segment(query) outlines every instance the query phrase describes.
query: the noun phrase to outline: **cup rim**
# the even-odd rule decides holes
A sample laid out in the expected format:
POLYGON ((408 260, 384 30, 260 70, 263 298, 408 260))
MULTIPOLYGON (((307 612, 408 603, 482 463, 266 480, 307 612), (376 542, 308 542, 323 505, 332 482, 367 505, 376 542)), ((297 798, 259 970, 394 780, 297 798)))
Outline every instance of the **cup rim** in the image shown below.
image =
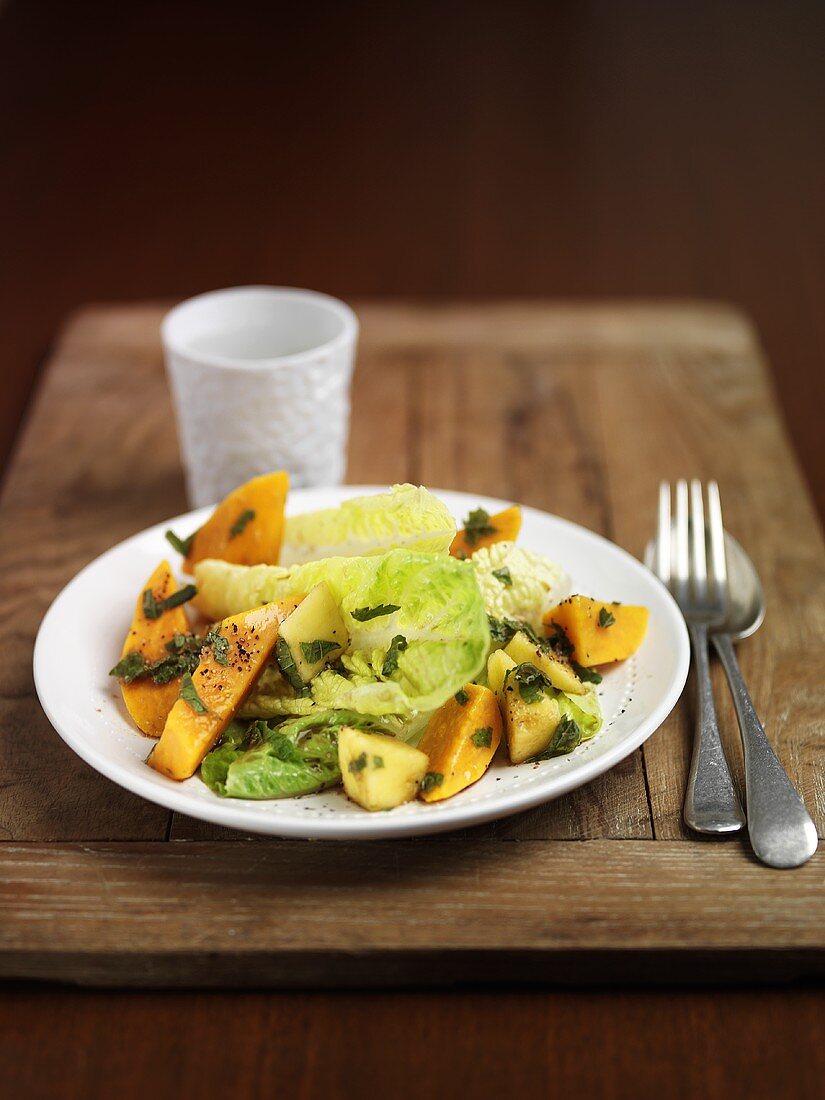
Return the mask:
POLYGON ((231 369, 249 369, 252 364, 266 368, 295 365, 318 357, 320 353, 331 353, 356 339, 359 332, 358 318, 352 309, 341 300, 322 292, 293 287, 256 284, 217 289, 197 294, 178 303, 164 315, 160 328, 162 341, 166 351, 180 355, 203 365, 231 369), (176 338, 173 331, 182 314, 195 304, 211 299, 240 297, 251 292, 267 294, 273 298, 299 300, 325 307, 342 322, 342 331, 332 338, 300 352, 251 360, 219 355, 195 349, 176 338))

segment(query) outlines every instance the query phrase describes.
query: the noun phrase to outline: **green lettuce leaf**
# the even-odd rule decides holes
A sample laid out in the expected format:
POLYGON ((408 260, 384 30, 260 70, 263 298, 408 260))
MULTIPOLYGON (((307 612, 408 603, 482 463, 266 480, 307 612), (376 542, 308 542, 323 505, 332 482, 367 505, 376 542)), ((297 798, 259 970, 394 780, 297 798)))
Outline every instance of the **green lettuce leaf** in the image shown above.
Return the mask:
POLYGON ((381 554, 393 548, 403 548, 434 553, 446 553, 456 532, 456 524, 446 506, 423 487, 403 484, 394 486, 386 493, 353 498, 336 508, 287 517, 280 557, 281 564, 290 565, 337 556, 351 557, 381 554))
POLYGON ((337 747, 337 732, 344 724, 373 729, 378 727, 377 721, 352 712, 318 712, 274 726, 262 721, 251 722, 244 731, 241 723, 233 723, 219 746, 207 755, 201 766, 201 779, 220 796, 261 800, 288 797, 312 793, 340 782, 337 747))
POLYGON ((487 612, 496 619, 526 621, 538 632, 543 633, 542 616, 544 612, 561 601, 566 593, 568 581, 562 568, 543 556, 510 542, 503 541, 475 551, 471 559, 487 612))
POLYGON ((347 675, 327 669, 311 685, 313 702, 324 707, 348 707, 363 714, 404 716, 437 708, 482 669, 490 644, 489 625, 472 564, 448 556, 397 549, 380 556, 353 558, 338 557, 291 567, 240 566, 217 560, 200 561, 195 569, 202 610, 213 619, 224 618, 266 602, 307 592, 321 581, 326 582, 336 600, 350 635, 350 647, 342 659, 347 675), (382 675, 388 649, 400 635, 407 643, 390 675, 382 675), (367 611, 385 607, 398 609, 375 617, 363 617, 367 611))
POLYGON ((310 715, 317 707, 311 698, 303 695, 299 696, 274 664, 270 664, 265 669, 251 694, 239 710, 239 717, 249 719, 271 719, 292 716, 310 715))
POLYGON ((559 707, 562 713, 577 722, 582 731, 582 739, 587 740, 594 736, 602 727, 603 719, 598 696, 593 685, 586 685, 587 689, 584 695, 573 695, 558 691, 556 696, 559 707))

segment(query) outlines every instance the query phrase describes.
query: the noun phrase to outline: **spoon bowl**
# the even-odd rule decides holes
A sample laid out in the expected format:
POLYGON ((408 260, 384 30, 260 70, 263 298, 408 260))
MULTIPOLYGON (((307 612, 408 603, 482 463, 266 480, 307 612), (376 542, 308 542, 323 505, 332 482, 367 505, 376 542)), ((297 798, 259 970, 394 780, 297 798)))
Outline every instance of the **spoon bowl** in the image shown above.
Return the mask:
MULTIPOLYGON (((710 632, 728 634, 733 641, 740 641, 754 634, 764 621, 765 613, 765 600, 764 591, 757 572, 751 560, 737 540, 725 531, 725 548, 728 578, 728 606, 725 621, 713 625, 710 632)), ((645 564, 650 570, 654 568, 656 543, 654 539, 647 545, 644 555, 645 564)))

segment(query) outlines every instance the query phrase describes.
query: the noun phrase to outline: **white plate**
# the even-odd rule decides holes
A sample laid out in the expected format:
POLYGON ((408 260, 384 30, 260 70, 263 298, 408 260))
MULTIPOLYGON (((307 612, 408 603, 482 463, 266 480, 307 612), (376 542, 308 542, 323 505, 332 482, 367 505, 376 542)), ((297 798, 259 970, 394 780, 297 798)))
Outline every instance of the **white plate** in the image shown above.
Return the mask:
MULTIPOLYGON (((348 801, 340 789, 294 799, 259 801, 221 799, 196 777, 179 784, 157 773, 144 764, 151 742, 135 730, 122 702, 118 686, 107 674, 119 655, 139 588, 162 557, 176 558, 163 537, 168 526, 185 533, 201 524, 212 509, 203 509, 157 525, 113 547, 82 570, 57 597, 41 624, 34 651, 34 675, 37 692, 47 716, 64 741, 93 768, 126 789, 174 811, 246 831, 304 838, 351 839, 414 835, 459 828, 498 818, 546 802, 586 783, 627 757, 660 726, 679 698, 687 676, 690 648, 685 623, 667 590, 642 564, 604 538, 559 518, 525 506, 520 543, 559 562, 571 576, 573 591, 650 607, 650 626, 637 656, 606 671, 599 689, 605 721, 602 731, 571 754, 537 764, 510 765, 498 757, 483 779, 453 798, 436 804, 411 803, 386 813, 370 814, 348 801)), ((288 508, 293 513, 335 506, 350 495, 382 491, 374 486, 293 491, 288 508)), ((459 519, 479 504, 495 513, 508 503, 462 493, 434 490, 459 519)))

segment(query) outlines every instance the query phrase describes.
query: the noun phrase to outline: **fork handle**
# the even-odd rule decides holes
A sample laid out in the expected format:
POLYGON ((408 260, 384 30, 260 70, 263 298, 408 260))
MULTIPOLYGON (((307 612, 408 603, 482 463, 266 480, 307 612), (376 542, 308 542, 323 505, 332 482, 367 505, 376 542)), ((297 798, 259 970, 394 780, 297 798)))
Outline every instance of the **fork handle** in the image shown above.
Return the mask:
POLYGON ((694 656, 697 692, 697 715, 692 757, 683 811, 685 823, 692 829, 700 833, 721 834, 739 831, 745 824, 745 816, 733 784, 720 737, 710 675, 707 627, 701 623, 688 623, 694 656))
POLYGON ((739 666, 730 636, 726 634, 713 634, 713 641, 727 676, 741 732, 744 752, 748 829, 753 851, 761 861, 773 867, 786 868, 799 866, 807 861, 816 850, 818 841, 816 828, 802 801, 770 744, 752 702, 739 666))

